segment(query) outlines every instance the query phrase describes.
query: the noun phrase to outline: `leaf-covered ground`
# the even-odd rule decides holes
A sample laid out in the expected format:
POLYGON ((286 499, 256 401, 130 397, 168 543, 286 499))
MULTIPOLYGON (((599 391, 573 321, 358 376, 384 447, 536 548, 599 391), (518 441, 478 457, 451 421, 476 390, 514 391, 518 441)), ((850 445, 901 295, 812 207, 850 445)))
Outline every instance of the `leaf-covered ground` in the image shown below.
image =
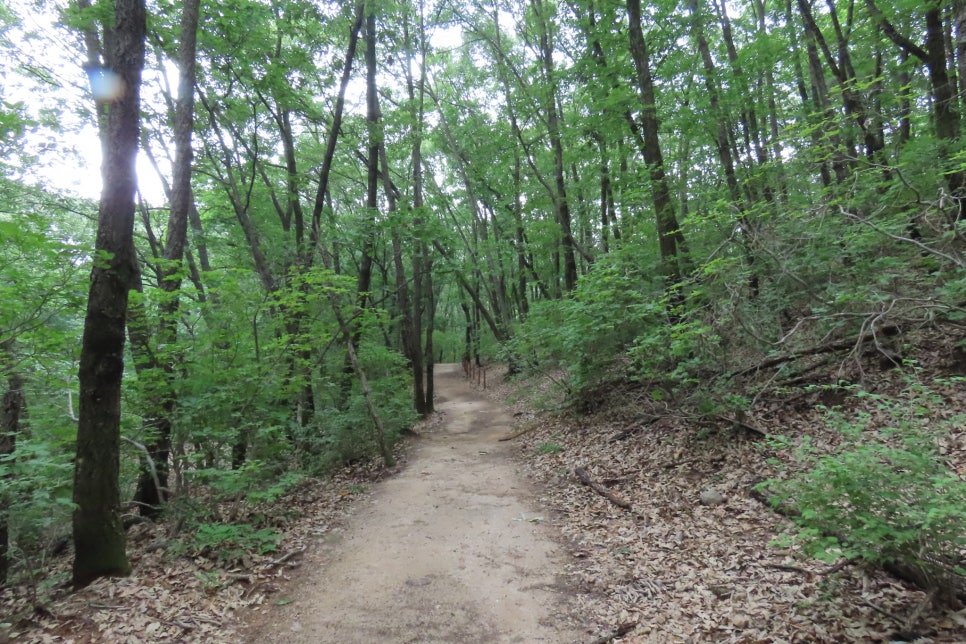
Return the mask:
POLYGON ((353 501, 381 477, 392 474, 366 465, 343 469, 329 480, 305 479, 281 501, 268 507, 244 507, 236 519, 240 522, 257 515, 268 515, 284 534, 275 551, 260 555, 250 553, 226 558, 223 552, 206 552, 191 556, 172 556, 172 525, 144 523, 133 526, 128 533, 128 552, 135 570, 130 578, 102 579, 74 594, 67 587, 70 564, 69 551, 53 561, 46 579, 40 581, 41 593, 35 583, 24 583, 0 590, 0 642, 70 642, 78 644, 97 642, 199 642, 224 643, 240 641, 239 626, 252 608, 266 603, 291 601, 284 592, 290 579, 299 572, 300 560, 308 542, 315 543, 320 535, 339 530, 352 510, 353 501))
MULTIPOLYGON (((798 548, 774 545, 789 523, 765 505, 753 486, 777 473, 768 460, 787 460, 788 453, 778 453, 755 430, 798 438, 808 434, 819 448, 832 449, 839 437, 824 427, 816 405, 839 402, 821 399, 829 393, 788 394, 758 401, 758 414, 735 423, 722 418, 702 422, 646 398, 639 389, 608 391, 594 415, 535 414, 525 399, 514 403, 519 423, 518 447, 534 478, 544 483, 542 502, 555 512, 561 530, 570 542, 574 561, 570 566, 583 611, 594 620, 594 637, 616 642, 725 642, 748 643, 821 642, 966 642, 966 610, 934 609, 925 593, 880 571, 855 565, 833 565, 808 558, 798 548), (572 472, 581 467, 617 501, 630 503, 625 510, 579 481, 572 472)), ((942 450, 954 472, 966 473, 966 431, 948 436, 942 450)), ((865 386, 884 394, 900 390, 903 380, 899 372, 862 373, 865 386)), ((966 412, 966 394, 959 383, 942 392, 944 407, 935 413, 966 412)), ((511 401, 522 396, 511 383, 491 389, 491 395, 511 401)), ((523 397, 553 403, 553 391, 536 392, 532 386, 523 397)), ((950 354, 926 356, 941 365, 950 354)))

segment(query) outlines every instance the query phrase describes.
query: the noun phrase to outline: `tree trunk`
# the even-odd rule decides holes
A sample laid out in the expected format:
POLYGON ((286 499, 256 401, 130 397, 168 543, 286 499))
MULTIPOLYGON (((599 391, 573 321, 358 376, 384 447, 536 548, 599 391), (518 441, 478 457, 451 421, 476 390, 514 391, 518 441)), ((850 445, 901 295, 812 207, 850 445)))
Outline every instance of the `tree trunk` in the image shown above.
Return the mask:
POLYGON ((136 180, 135 162, 138 148, 140 120, 140 86, 145 50, 146 12, 143 0, 115 0, 113 26, 105 29, 106 68, 121 80, 121 94, 111 103, 106 125, 106 153, 102 166, 102 186, 95 251, 81 350, 79 373, 80 389, 73 500, 76 505, 72 521, 75 552, 72 580, 74 587, 82 587, 102 576, 130 574, 131 567, 126 555, 124 530, 120 518, 120 491, 119 487, 121 388, 124 366, 125 327, 129 292, 136 272, 133 239, 136 180))
POLYGON ((545 105, 547 127, 554 161, 554 190, 551 194, 562 236, 564 290, 568 293, 576 288, 577 274, 575 247, 570 209, 566 187, 561 130, 561 118, 558 99, 553 57, 554 52, 549 18, 546 14, 548 10, 542 0, 532 0, 540 31, 540 58, 546 86, 545 105))
MULTIPOLYGON (((414 246, 412 260, 413 282, 412 307, 412 329, 414 354, 411 360, 411 366, 414 383, 414 403, 417 414, 425 416, 433 412, 433 353, 432 348, 435 301, 433 297, 432 259, 425 237, 423 212, 425 205, 424 200, 422 144, 425 119, 426 57, 426 35, 422 0, 418 6, 418 38, 420 75, 416 82, 412 74, 412 45, 406 47, 406 84, 413 117, 414 129, 411 158, 414 246), (425 327, 425 348, 421 345, 425 327), (424 314, 429 318, 424 326, 424 314)), ((411 43, 406 22, 406 42, 411 43)))
POLYGON ((677 284, 682 276, 678 251, 682 249, 684 239, 675 215, 665 171, 659 136, 660 120, 657 114, 655 91, 651 74, 649 56, 641 24, 641 0, 627 0, 629 27, 630 50, 636 71, 642 110, 641 117, 641 126, 643 130, 643 146, 642 153, 650 175, 652 198, 655 211, 660 250, 665 275, 669 285, 677 284))
MULTIPOLYGON (((945 144, 959 138, 960 132, 958 105, 954 80, 947 69, 945 37, 942 19, 942 1, 930 0, 925 3, 925 47, 920 47, 898 32, 873 0, 864 0, 872 18, 879 24, 885 34, 902 50, 919 59, 927 68, 933 96, 933 116, 936 136, 944 144, 939 151, 940 158, 947 160, 951 152, 945 144)), ((951 191, 959 206, 958 219, 962 214, 966 189, 966 171, 959 169, 947 173, 946 177, 951 191)))
MULTIPOLYGON (((6 377, 7 388, 0 400, 0 458, 8 459, 11 464, 16 448, 16 443, 20 430, 20 422, 25 410, 24 382, 13 361, 13 339, 0 343, 0 372, 6 377)), ((4 494, 0 499, 0 587, 6 583, 9 571, 9 512, 11 499, 4 494)), ((4 479, 9 480, 12 474, 8 474, 0 479, 0 483, 4 483, 4 479)))
MULTIPOLYGON (((351 72, 360 33, 364 19, 365 2, 361 1, 357 3, 354 20, 350 29, 349 40, 343 66, 339 92, 337 96, 332 122, 327 135, 325 152, 319 178, 319 183, 313 208, 311 238, 314 244, 318 245, 321 241, 321 216, 325 207, 328 190, 328 184, 336 146, 341 129, 345 100, 345 94, 350 80, 351 72)), ((333 262, 333 268, 338 272, 338 262, 333 262)))
MULTIPOLYGON (((176 343, 180 301, 179 295, 189 216, 194 201, 191 188, 192 136, 194 117, 194 89, 196 73, 196 48, 200 0, 186 0, 183 5, 181 21, 181 34, 178 57, 180 79, 173 126, 175 151, 168 223, 160 285, 165 295, 160 306, 159 345, 172 348, 176 343)), ((164 380, 152 406, 158 410, 153 435, 146 443, 148 453, 142 461, 134 500, 138 502, 141 515, 153 518, 159 516, 167 496, 172 419, 177 402, 174 385, 175 373, 175 355, 162 355, 164 380)))

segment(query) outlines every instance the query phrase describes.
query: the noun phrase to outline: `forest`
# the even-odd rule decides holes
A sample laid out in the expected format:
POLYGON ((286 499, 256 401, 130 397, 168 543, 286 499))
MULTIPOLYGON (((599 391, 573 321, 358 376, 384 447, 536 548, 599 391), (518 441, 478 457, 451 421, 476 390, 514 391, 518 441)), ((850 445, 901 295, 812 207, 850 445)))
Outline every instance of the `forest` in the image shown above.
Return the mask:
MULTIPOLYGON (((125 535, 145 522, 166 526, 171 558, 275 553, 282 529, 251 509, 283 501, 307 483, 354 467, 391 468, 413 427, 434 415, 435 364, 461 363, 470 371, 504 365, 507 379, 530 391, 535 409, 579 424, 620 412, 616 438, 598 437, 599 462, 671 419, 688 427, 677 436, 690 453, 649 467, 676 469, 709 441, 753 442, 763 468, 741 493, 785 525, 777 544, 812 562, 887 572, 925 597, 904 626, 957 617, 943 634, 966 628, 960 611, 966 598, 966 163, 966 0, 621 0, 360 0, 352 2, 293 0, 10 0, 0 10, 0 345, 0 587, 18 614, 0 618, 0 630, 12 628, 54 594, 136 571, 125 535)), ((545 460, 566 448, 576 431, 548 434, 529 449, 545 460)), ((584 474, 595 484, 608 477, 605 465, 584 474)))

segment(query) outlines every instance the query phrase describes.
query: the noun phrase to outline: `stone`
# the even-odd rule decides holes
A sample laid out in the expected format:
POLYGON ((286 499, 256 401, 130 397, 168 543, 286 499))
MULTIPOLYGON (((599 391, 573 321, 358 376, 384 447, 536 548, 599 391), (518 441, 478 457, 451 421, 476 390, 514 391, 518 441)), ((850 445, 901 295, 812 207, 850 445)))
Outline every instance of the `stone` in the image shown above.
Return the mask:
POLYGON ((700 493, 699 501, 702 505, 712 507, 725 503, 725 497, 718 491, 712 488, 707 488, 700 493))

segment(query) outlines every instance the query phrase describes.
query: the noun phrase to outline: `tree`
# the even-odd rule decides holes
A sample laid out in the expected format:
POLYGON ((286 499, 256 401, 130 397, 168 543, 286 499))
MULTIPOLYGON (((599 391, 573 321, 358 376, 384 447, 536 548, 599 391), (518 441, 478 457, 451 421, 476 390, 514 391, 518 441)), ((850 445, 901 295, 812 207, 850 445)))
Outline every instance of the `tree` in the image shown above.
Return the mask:
MULTIPOLYGON (((182 9, 178 57, 179 81, 173 128, 175 157, 170 195, 170 209, 158 285, 165 295, 160 306, 158 341, 161 346, 173 347, 177 340, 180 295, 189 213, 193 206, 193 197, 191 188, 192 136, 194 117, 194 91, 196 76, 196 47, 200 0, 186 0, 182 9)), ((164 355, 164 365, 152 364, 163 374, 157 391, 151 397, 155 413, 149 417, 152 432, 142 464, 134 500, 138 503, 142 516, 158 517, 167 495, 172 426, 176 403, 176 395, 173 381, 175 374, 174 355, 164 355)), ((132 344, 138 332, 132 331, 132 344)))
POLYGON ((660 119, 657 112, 656 97, 647 45, 642 29, 640 0, 627 0, 629 27, 629 47, 634 63, 641 104, 640 122, 643 135, 642 155, 647 166, 651 184, 651 191, 658 232, 660 251, 665 273, 670 285, 676 284, 682 275, 679 252, 685 252, 683 235, 675 214, 665 170, 659 134, 660 128, 660 119))
POLYGON ((77 506, 73 516, 74 559, 72 584, 80 588, 103 576, 128 574, 132 570, 126 555, 124 530, 120 517, 120 492, 119 485, 121 386, 124 369, 125 328, 129 293, 134 284, 136 272, 133 238, 136 186, 135 161, 139 142, 141 74, 145 56, 146 10, 143 0, 115 0, 113 23, 103 28, 104 66, 95 73, 107 75, 112 90, 96 97, 105 107, 103 181, 94 258, 81 350, 79 413, 73 499, 77 506))
MULTIPOLYGON (((9 467, 15 454, 17 437, 20 431, 20 420, 25 411, 24 380, 16 367, 13 352, 13 338, 0 342, 0 374, 6 378, 6 388, 0 400, 0 464, 9 467)), ((10 500, 5 495, 0 500, 0 586, 6 583, 9 569, 9 520, 10 500)), ((9 475, 2 475, 0 481, 9 480, 9 475)))

